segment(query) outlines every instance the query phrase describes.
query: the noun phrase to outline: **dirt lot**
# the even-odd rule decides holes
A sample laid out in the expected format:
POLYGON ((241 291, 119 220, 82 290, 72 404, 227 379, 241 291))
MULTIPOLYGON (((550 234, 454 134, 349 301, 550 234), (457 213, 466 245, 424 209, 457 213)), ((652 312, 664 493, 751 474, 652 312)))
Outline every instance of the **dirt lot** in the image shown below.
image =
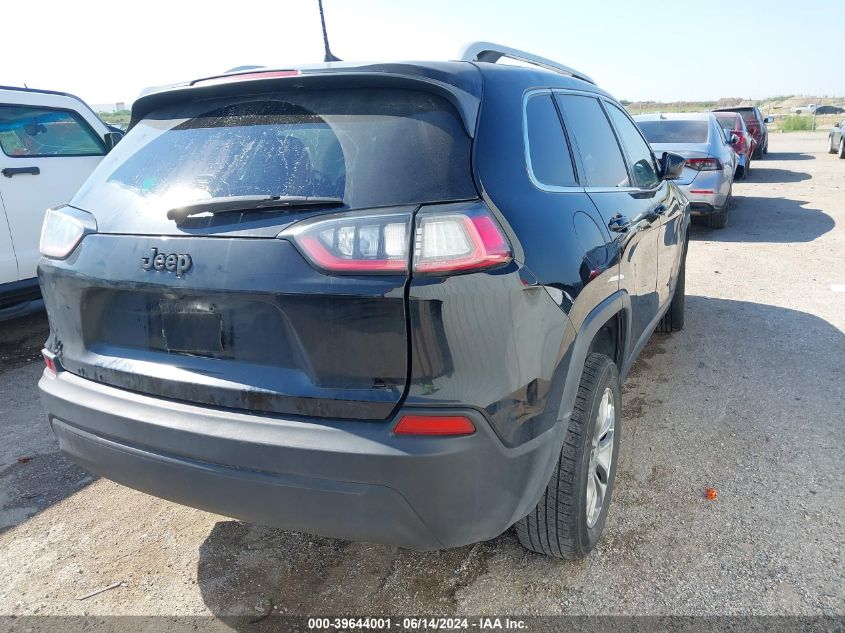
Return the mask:
POLYGON ((603 540, 589 559, 575 563, 542 558, 522 550, 510 532, 490 542, 443 552, 421 554, 382 546, 345 542, 254 526, 171 504, 90 476, 59 456, 38 405, 36 385, 41 363, 32 360, 47 332, 43 317, 0 326, 0 614, 164 614, 171 615, 356 614, 845 614, 845 263, 845 163, 826 153, 824 134, 772 135, 768 159, 755 163, 749 181, 735 184, 735 204, 726 230, 694 229, 689 252, 687 328, 673 337, 655 336, 625 384, 622 456, 613 504, 603 540), (76 597, 119 581, 125 585, 80 602, 76 597), (707 485, 719 490, 715 502, 703 498, 707 485))

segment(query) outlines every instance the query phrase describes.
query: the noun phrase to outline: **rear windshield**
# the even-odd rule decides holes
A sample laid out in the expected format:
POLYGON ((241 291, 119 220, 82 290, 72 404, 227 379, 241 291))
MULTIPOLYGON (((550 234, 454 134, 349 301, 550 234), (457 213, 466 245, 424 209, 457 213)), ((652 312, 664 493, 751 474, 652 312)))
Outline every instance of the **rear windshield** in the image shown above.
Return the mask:
POLYGON ((758 124, 759 122, 753 110, 744 110, 739 112, 743 118, 746 123, 753 123, 758 124))
POLYGON ((638 125, 649 142, 654 144, 675 143, 706 143, 708 139, 708 121, 704 120, 653 120, 649 121, 637 121, 638 125))
POLYGON ((101 197, 111 192, 124 199, 128 195, 143 198, 144 207, 151 203, 169 208, 209 198, 250 195, 314 196, 341 197, 349 207, 358 208, 472 198, 477 196, 470 173, 470 141, 456 112, 448 102, 429 93, 404 90, 369 89, 365 90, 328 90, 273 94, 223 101, 183 104, 154 111, 135 126, 103 162, 73 201, 82 208, 109 203, 101 197))
POLYGON ((737 108, 737 109, 729 110, 727 111, 734 112, 741 115, 746 123, 759 123, 753 108, 748 108, 742 109, 737 108))
POLYGON ((734 114, 726 115, 717 115, 716 117, 718 122, 723 130, 729 131, 733 131, 736 126, 736 119, 734 114))

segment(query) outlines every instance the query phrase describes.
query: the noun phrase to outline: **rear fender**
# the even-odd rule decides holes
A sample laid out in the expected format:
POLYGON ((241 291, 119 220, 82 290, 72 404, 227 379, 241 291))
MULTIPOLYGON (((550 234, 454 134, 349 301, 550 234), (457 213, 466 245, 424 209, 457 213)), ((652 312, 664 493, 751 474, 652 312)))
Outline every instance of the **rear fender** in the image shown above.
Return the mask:
MULTIPOLYGON (((568 420, 572 414, 574 407, 582 374, 592 342, 601 328, 615 316, 621 312, 629 318, 623 319, 625 325, 624 342, 620 365, 625 368, 631 364, 627 362, 630 351, 631 338, 630 333, 630 320, 631 302, 627 292, 620 290, 607 298, 588 314, 577 334, 573 346, 558 419, 568 420)), ((620 380, 624 381, 624 376, 620 376, 620 380)))

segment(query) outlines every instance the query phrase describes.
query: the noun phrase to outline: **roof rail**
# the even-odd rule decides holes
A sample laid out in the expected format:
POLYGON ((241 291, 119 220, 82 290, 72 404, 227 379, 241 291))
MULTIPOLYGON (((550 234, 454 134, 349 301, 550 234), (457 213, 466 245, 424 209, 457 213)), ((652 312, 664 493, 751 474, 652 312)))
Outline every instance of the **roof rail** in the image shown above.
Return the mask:
POLYGON ((569 67, 548 59, 523 51, 489 42, 479 41, 467 45, 460 59, 464 61, 475 62, 475 61, 495 63, 503 57, 509 58, 540 67, 561 74, 567 75, 590 83, 595 85, 595 81, 587 75, 569 67))

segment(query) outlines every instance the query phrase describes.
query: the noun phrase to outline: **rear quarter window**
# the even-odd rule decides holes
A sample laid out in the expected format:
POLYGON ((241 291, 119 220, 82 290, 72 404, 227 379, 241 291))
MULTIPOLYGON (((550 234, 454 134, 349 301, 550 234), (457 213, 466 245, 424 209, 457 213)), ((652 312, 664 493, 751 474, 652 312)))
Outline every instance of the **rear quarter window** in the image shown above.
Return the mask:
POLYGON ((526 104, 525 120, 528 149, 529 169, 536 182, 542 186, 558 187, 577 186, 569 148, 556 107, 550 93, 541 93, 529 97, 526 104))

